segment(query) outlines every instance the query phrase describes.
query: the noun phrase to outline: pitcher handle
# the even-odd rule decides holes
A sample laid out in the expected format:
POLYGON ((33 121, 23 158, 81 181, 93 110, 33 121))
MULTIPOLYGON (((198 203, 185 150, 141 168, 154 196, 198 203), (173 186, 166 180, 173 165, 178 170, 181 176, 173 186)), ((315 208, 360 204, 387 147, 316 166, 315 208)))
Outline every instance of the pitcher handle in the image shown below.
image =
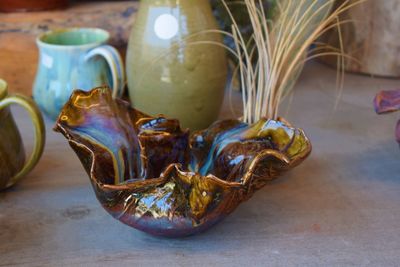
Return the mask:
POLYGON ((96 56, 100 56, 104 58, 109 66, 111 71, 112 79, 112 87, 113 95, 112 93, 113 98, 122 97, 124 92, 125 84, 125 72, 123 62, 121 57, 118 51, 113 47, 109 45, 103 45, 93 49, 88 52, 85 57, 86 61, 96 56))
POLYGON ((30 98, 20 95, 13 95, 15 96, 10 96, 0 101, 0 110, 6 108, 12 104, 16 104, 22 106, 29 114, 32 120, 34 126, 35 132, 35 144, 32 153, 29 158, 25 163, 24 167, 10 180, 6 187, 10 187, 32 170, 38 162, 43 152, 45 143, 45 128, 43 118, 38 108, 34 102, 30 98))

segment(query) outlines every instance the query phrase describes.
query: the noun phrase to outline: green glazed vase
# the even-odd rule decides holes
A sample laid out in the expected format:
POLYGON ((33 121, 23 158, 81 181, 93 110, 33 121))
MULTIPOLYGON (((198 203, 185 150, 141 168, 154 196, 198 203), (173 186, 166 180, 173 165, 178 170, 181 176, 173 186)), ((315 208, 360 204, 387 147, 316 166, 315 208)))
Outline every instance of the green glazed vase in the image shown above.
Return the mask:
POLYGON ((205 31, 218 28, 208 0, 193 0, 189 1, 169 0, 146 0, 141 2, 140 8, 130 36, 127 57, 127 73, 129 90, 131 102, 134 107, 152 115, 163 114, 180 120, 183 127, 194 130, 206 128, 217 119, 223 100, 227 76, 227 62, 225 49, 217 44, 223 44, 221 34, 206 32, 205 31))

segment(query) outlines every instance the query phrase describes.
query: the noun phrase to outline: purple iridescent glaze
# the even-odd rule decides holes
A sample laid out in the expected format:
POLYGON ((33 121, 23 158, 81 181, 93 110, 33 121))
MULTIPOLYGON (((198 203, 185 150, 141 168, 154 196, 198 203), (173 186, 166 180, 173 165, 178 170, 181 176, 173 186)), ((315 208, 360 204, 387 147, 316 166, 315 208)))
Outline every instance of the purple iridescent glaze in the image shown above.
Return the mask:
MULTIPOLYGON (((400 89, 395 90, 383 91, 382 91, 378 93, 374 99, 374 105, 375 111, 379 114, 384 114, 389 113, 400 110, 400 89)), ((397 142, 399 142, 400 144, 400 120, 397 122, 395 134, 397 142)))
POLYGON ((79 157, 89 176, 97 197, 104 208, 115 218, 126 224, 150 234, 173 237, 184 236, 198 233, 207 229, 231 213, 241 202, 250 198, 254 192, 279 175, 301 163, 311 153, 311 144, 301 129, 292 128, 284 122, 264 119, 253 125, 248 125, 236 120, 227 120, 215 122, 208 129, 190 134, 188 130, 182 130, 177 120, 168 119, 162 116, 154 118, 132 108, 124 101, 112 99, 109 88, 96 88, 89 92, 75 91, 59 116, 55 129, 63 134, 79 157))
POLYGON ((374 104, 375 110, 378 114, 382 114, 397 111, 400 109, 400 89, 396 90, 382 91, 377 94, 374 100, 374 104))

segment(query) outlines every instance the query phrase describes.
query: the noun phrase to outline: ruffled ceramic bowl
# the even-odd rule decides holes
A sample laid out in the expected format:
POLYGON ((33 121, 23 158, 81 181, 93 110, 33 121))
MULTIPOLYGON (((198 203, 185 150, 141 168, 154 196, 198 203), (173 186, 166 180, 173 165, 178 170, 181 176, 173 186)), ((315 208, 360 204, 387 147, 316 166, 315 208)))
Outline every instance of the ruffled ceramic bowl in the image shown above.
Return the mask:
POLYGON ((302 130, 293 128, 281 121, 261 120, 253 125, 248 125, 237 120, 218 121, 207 129, 190 135, 188 130, 181 130, 178 121, 161 117, 152 117, 131 108, 128 103, 120 100, 113 100, 108 88, 96 88, 89 92, 75 91, 63 109, 56 124, 55 129, 63 134, 80 159, 88 174, 97 197, 104 208, 115 218, 126 224, 150 234, 173 237, 191 235, 205 230, 221 220, 229 214, 242 202, 250 198, 254 192, 262 187, 269 181, 302 162, 311 153, 311 144, 302 130))

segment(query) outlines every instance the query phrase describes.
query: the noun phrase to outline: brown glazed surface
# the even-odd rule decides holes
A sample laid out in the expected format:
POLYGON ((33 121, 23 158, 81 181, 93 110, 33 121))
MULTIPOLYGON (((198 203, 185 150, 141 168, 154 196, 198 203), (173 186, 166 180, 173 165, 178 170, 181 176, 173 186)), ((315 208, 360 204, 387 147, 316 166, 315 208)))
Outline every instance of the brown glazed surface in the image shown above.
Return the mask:
POLYGON ((12 186, 32 170, 39 161, 43 151, 45 143, 45 128, 43 119, 40 112, 34 102, 29 98, 22 95, 8 95, 7 84, 4 80, 0 79, 0 190, 5 189, 12 186), (25 109, 33 124, 35 134, 34 145, 29 157, 25 162, 25 156, 23 144, 19 131, 12 116, 10 108, 11 105, 18 105, 25 109))
POLYGON ((23 145, 22 140, 9 108, 8 107, 0 110, 0 190, 5 188, 10 179, 21 170, 24 164, 25 160, 25 153, 23 145))
POLYGON ((101 204, 112 216, 126 224, 151 234, 173 237, 183 236, 198 233, 210 227, 231 213, 241 202, 250 198, 254 192, 279 175, 301 163, 311 153, 311 144, 302 130, 291 127, 281 121, 261 120, 253 125, 248 125, 236 120, 227 120, 215 122, 208 129, 190 134, 188 130, 181 130, 178 121, 161 116, 151 117, 130 107, 126 102, 112 99, 109 88, 96 88, 89 92, 75 91, 59 116, 55 129, 64 135, 79 157, 89 176, 97 197, 101 204))

